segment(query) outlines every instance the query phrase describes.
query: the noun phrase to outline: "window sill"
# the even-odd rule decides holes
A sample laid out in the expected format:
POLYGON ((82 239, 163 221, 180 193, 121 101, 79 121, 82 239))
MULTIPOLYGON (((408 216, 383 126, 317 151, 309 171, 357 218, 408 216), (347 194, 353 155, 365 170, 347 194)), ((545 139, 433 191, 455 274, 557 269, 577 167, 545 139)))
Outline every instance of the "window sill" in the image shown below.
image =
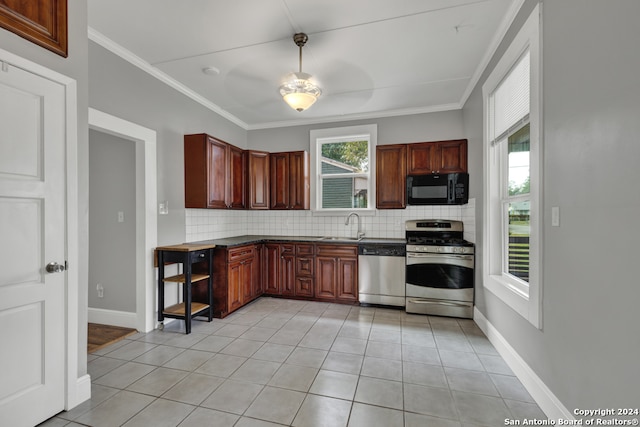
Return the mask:
POLYGON ((528 320, 529 314, 529 295, 516 287, 503 277, 498 275, 485 275, 484 286, 487 289, 524 318, 528 320))

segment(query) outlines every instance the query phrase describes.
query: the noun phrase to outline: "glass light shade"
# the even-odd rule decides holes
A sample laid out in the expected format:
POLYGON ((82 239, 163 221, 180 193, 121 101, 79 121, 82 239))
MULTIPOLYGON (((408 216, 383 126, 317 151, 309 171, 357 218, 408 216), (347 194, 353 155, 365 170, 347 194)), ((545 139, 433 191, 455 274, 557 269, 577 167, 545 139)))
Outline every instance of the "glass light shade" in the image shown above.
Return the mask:
POLYGON ((308 74, 299 72, 297 73, 292 73, 289 78, 284 84, 280 86, 280 93, 286 103, 292 108, 300 112, 305 110, 315 103, 315 102, 321 93, 321 89, 309 80, 311 76, 308 74))

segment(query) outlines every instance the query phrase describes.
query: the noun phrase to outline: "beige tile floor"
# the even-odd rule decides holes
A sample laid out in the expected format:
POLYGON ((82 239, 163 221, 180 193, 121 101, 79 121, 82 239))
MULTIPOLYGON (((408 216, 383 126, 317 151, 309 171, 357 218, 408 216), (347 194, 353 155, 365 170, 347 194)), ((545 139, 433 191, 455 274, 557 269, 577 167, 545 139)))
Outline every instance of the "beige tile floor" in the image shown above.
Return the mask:
POLYGON ((71 411, 61 413, 41 425, 48 427, 67 426, 182 426, 224 426, 247 427, 287 426, 368 427, 492 427, 504 425, 504 419, 545 418, 543 413, 474 322, 469 320, 406 314, 399 310, 266 298, 261 298, 224 319, 195 322, 189 335, 183 334, 183 322, 175 321, 162 331, 135 335, 88 356, 88 371, 92 379, 92 398, 71 411))

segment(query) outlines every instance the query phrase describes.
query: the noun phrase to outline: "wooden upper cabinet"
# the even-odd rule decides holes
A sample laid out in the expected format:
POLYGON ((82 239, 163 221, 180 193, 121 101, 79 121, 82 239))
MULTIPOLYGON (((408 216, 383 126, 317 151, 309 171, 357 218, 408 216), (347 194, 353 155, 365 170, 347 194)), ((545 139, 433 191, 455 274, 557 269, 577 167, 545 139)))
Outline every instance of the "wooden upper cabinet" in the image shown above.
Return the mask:
POLYGON ((245 209, 245 163, 243 150, 214 137, 204 134, 184 135, 185 199, 185 208, 245 209))
POLYGON ((310 166, 309 153, 305 151, 290 152, 289 185, 289 199, 290 209, 299 210, 310 210, 310 166))
POLYGON ((310 205, 310 195, 309 154, 304 151, 298 151, 294 152, 270 153, 270 208, 276 210, 287 209, 308 210, 310 205))
POLYGON ((394 145, 381 145, 376 147, 376 207, 379 209, 401 209, 406 207, 406 185, 407 165, 406 160, 407 147, 404 143, 394 145))
POLYGON ((245 200, 245 179, 244 156, 243 150, 229 144, 229 149, 228 153, 229 159, 228 184, 227 187, 228 193, 227 197, 228 203, 228 207, 232 209, 243 209, 246 207, 245 200))
POLYGON ((184 140, 185 208, 228 208, 228 193, 227 188, 229 168, 229 144, 205 134, 196 134, 192 135, 185 135, 184 140))
POLYGON ((269 209, 270 187, 269 183, 270 175, 270 156, 268 152, 250 150, 245 152, 246 162, 246 182, 247 208, 252 209, 269 209))
POLYGON ((456 140, 407 144, 407 174, 412 175, 444 173, 467 172, 467 139, 462 140, 456 140))
POLYGON ((288 209, 289 203, 289 153, 271 153, 270 160, 270 209, 288 209))

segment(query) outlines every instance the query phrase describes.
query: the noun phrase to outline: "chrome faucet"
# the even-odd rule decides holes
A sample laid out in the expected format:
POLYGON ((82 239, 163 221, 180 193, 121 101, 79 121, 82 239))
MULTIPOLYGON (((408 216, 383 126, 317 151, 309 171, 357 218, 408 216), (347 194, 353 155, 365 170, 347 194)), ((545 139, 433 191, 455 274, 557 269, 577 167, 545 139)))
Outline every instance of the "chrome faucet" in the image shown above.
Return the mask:
POLYGON ((360 218, 358 214, 354 212, 351 212, 347 217, 345 221, 345 225, 349 225, 350 218, 354 215, 357 219, 357 238, 358 240, 364 237, 365 233, 361 230, 361 222, 360 218))

